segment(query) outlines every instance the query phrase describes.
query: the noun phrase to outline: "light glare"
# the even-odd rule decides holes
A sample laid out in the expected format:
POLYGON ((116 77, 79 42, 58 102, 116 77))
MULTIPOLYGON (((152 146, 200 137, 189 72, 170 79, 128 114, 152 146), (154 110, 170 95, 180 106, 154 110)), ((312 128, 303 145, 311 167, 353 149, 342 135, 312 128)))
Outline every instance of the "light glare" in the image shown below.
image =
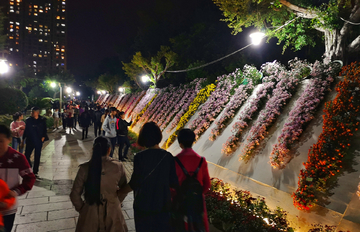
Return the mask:
POLYGON ((150 80, 149 76, 145 75, 143 75, 141 79, 143 80, 141 81, 145 83, 148 82, 150 80))
POLYGON ((6 61, 0 61, 0 74, 4 74, 8 72, 9 70, 9 66, 4 62, 6 61))
POLYGON ((251 38, 253 46, 254 45, 259 45, 262 41, 263 38, 265 38, 265 34, 261 32, 258 32, 250 34, 250 38, 251 38))

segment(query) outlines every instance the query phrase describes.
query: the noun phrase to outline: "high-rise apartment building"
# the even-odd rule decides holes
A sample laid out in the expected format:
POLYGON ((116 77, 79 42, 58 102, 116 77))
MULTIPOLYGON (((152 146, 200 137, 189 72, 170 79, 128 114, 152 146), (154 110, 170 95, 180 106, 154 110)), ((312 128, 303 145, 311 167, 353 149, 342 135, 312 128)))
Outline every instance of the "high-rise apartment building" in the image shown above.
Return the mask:
POLYGON ((9 3, 6 7, 7 11, 7 21, 8 39, 7 44, 8 54, 7 58, 10 66, 27 66, 32 68, 35 74, 42 72, 56 72, 66 69, 66 56, 67 42, 66 38, 67 34, 66 0, 5 0, 9 3))

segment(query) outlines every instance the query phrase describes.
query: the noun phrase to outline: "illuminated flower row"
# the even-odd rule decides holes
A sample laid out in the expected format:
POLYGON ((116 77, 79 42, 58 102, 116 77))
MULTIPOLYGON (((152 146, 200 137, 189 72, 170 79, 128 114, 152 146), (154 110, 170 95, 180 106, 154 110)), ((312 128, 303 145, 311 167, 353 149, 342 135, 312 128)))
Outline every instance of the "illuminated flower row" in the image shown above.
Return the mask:
POLYGON ((230 91, 235 87, 236 83, 236 78, 242 78, 241 70, 233 73, 229 75, 222 75, 217 78, 217 86, 215 90, 206 102, 201 108, 196 119, 192 122, 189 128, 194 131, 197 140, 209 127, 212 123, 221 112, 229 101, 231 96, 230 91))
POLYGON ((204 79, 195 79, 190 85, 191 87, 187 89, 184 95, 180 101, 174 106, 173 110, 166 118, 165 122, 160 126, 163 131, 172 120, 172 122, 170 126, 167 131, 168 133, 171 131, 176 127, 179 122, 181 118, 188 110, 190 105, 193 101, 201 89, 201 84, 206 80, 204 79))
POLYGON ((145 113, 147 109, 156 98, 158 94, 155 94, 151 100, 147 103, 145 107, 143 107, 142 111, 139 113, 133 121, 133 122, 130 128, 133 128, 139 120, 144 113, 145 113))
POLYGON ((130 116, 132 112, 132 111, 136 106, 142 98, 146 93, 146 91, 141 91, 141 92, 136 94, 133 99, 133 100, 129 105, 125 111, 124 111, 126 115, 130 116))
POLYGON ((358 186, 358 191, 356 193, 359 198, 360 198, 360 182, 358 186))
POLYGON ((140 113, 144 108, 153 98, 158 92, 158 89, 148 89, 145 94, 133 110, 132 114, 131 115, 132 119, 135 119, 140 113))
POLYGON ((153 114, 149 120, 149 121, 153 121, 157 123, 159 125, 161 125, 159 121, 159 119, 163 117, 163 114, 167 111, 167 107, 170 107, 170 104, 174 104, 173 99, 173 97, 177 91, 180 87, 176 87, 170 86, 168 89, 168 93, 167 99, 164 100, 163 103, 156 106, 156 113, 153 114))
POLYGON ((249 143, 246 145, 244 153, 241 158, 246 161, 252 157, 254 150, 265 137, 268 133, 267 130, 275 121, 290 98, 291 98, 294 91, 299 82, 299 79, 295 78, 287 72, 284 71, 280 72, 281 80, 277 83, 276 87, 273 92, 271 97, 266 104, 265 108, 261 111, 257 120, 251 129, 247 139, 249 143))
POLYGON ((345 67, 344 66, 341 75, 344 76, 344 80, 338 83, 335 89, 338 93, 334 100, 325 103, 324 115, 323 130, 318 139, 318 142, 311 147, 308 154, 308 160, 304 164, 305 168, 301 170, 297 190, 292 196, 295 207, 301 210, 308 210, 314 206, 317 201, 317 193, 325 192, 330 184, 336 184, 338 174, 343 171, 342 165, 344 158, 348 155, 349 149, 351 145, 350 141, 359 127, 359 123, 358 119, 360 108, 360 68, 357 63, 353 63, 345 67))
POLYGON ((307 85, 305 90, 296 102, 294 108, 290 111, 289 116, 282 130, 282 132, 278 138, 278 143, 274 145, 270 158, 271 164, 274 168, 284 168, 289 161, 290 161, 292 157, 289 149, 292 144, 297 141, 307 123, 313 119, 317 108, 334 79, 331 75, 328 74, 328 70, 324 70, 319 62, 316 62, 314 66, 314 70, 321 69, 321 72, 316 72, 318 76, 313 79, 309 80, 309 84, 307 85))
POLYGON ((161 89, 157 97, 152 103, 141 117, 138 122, 140 126, 149 121, 150 117, 156 113, 157 113, 158 109, 163 105, 168 98, 170 94, 170 93, 168 90, 168 88, 163 88, 165 89, 161 89))
POLYGON ((216 126, 213 128, 209 137, 209 140, 214 141, 215 141, 217 137, 221 134, 228 124, 230 120, 234 118, 236 114, 243 104, 248 98, 251 94, 254 88, 253 82, 251 79, 247 85, 241 85, 237 88, 235 89, 235 93, 231 98, 229 102, 226 106, 224 112, 223 112, 221 117, 219 120, 215 121, 216 126))
MULTIPOLYGON (((160 127, 164 123, 166 119, 169 114, 182 98, 185 92, 185 90, 183 85, 180 85, 179 87, 171 89, 171 96, 163 105, 156 116, 153 116, 152 121, 155 121, 160 127)), ((187 86, 185 87, 186 89, 187 87, 187 86)))
POLYGON ((242 133, 248 126, 249 122, 253 120, 253 118, 261 109, 264 103, 270 96, 275 84, 274 82, 267 82, 262 84, 256 92, 256 96, 250 99, 250 101, 245 108, 240 111, 240 116, 237 121, 234 125, 232 131, 233 135, 229 137, 223 145, 222 153, 229 155, 235 152, 240 145, 240 138, 242 133))
POLYGON ((199 106, 207 101, 208 98, 215 89, 217 87, 213 84, 211 84, 202 89, 201 89, 189 106, 189 110, 182 116, 178 124, 177 125, 175 132, 168 138, 164 145, 165 149, 169 148, 176 139, 178 133, 186 124, 195 113, 199 106))
POLYGON ((117 108, 118 108, 118 110, 122 111, 125 106, 128 102, 128 100, 129 102, 132 95, 133 97, 133 94, 128 94, 124 96, 121 100, 117 108))

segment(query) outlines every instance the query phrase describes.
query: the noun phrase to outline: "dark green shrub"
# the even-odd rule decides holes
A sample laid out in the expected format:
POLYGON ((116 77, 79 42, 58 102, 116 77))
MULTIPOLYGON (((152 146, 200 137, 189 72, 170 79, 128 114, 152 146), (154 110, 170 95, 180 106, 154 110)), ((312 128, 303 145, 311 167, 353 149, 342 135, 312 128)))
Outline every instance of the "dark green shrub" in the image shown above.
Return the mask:
POLYGON ((10 115, 0 115, 0 125, 6 125, 8 128, 13 120, 12 116, 10 115))
POLYGON ((28 99, 24 92, 20 90, 12 88, 1 88, 0 91, 0 115, 6 114, 10 114, 10 115, 23 110, 28 106, 28 99))
POLYGON ((48 129, 52 129, 54 125, 54 118, 52 117, 50 117, 43 115, 44 118, 46 118, 46 124, 48 129))

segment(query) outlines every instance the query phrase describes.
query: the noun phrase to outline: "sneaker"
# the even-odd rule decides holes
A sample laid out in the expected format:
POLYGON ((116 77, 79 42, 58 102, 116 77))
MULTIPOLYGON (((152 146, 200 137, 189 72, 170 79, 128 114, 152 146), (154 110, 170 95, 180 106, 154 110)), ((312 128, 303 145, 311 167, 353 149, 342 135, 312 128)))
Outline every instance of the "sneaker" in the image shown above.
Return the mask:
POLYGON ((39 174, 35 173, 37 174, 34 174, 36 178, 36 179, 40 179, 40 178, 39 174))

